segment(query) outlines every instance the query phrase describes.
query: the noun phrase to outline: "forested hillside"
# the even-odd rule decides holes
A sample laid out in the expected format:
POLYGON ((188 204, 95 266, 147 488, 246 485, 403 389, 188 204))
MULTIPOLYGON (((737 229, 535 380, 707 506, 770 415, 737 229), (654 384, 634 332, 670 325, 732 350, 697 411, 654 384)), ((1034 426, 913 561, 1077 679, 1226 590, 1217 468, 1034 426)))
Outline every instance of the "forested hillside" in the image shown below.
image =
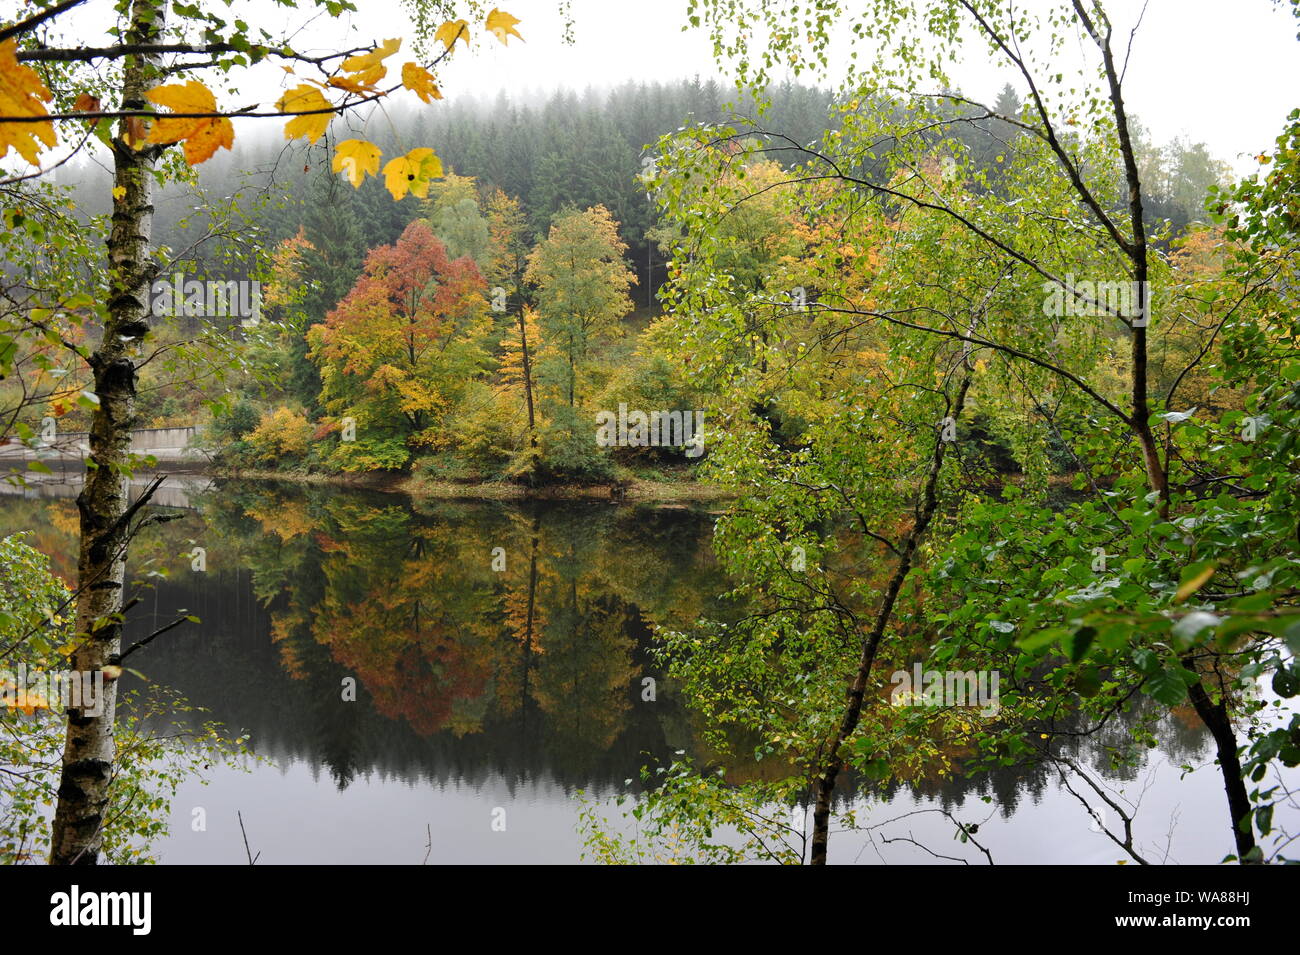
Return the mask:
MULTIPOLYGON (((446 177, 423 199, 412 193, 395 202, 380 177, 370 177, 354 188, 331 167, 325 144, 356 132, 337 124, 320 146, 310 147, 256 134, 200 166, 191 186, 173 185, 159 197, 155 228, 161 246, 183 251, 174 268, 181 273, 254 273, 263 280, 268 327, 242 330, 257 347, 221 393, 188 391, 163 381, 143 399, 148 425, 164 426, 216 419, 207 436, 225 466, 357 472, 418 469, 425 477, 458 481, 505 479, 530 483, 621 480, 692 462, 673 452, 592 449, 581 436, 596 410, 619 407, 614 393, 656 407, 696 407, 706 399, 679 368, 671 371, 644 330, 660 308, 657 291, 668 278, 673 235, 665 230, 645 180, 654 173, 658 142, 685 124, 728 124, 770 150, 758 174, 770 176, 797 163, 791 144, 817 149, 840 130, 844 107, 826 90, 786 82, 757 97, 699 79, 688 82, 555 92, 518 106, 503 95, 484 103, 467 96, 432 111, 395 106, 366 123, 366 132, 385 153, 400 152, 413 142, 436 141, 446 177), (368 379, 389 363, 380 341, 354 342, 351 352, 310 339, 310 328, 368 321, 351 306, 372 252, 390 246, 398 258, 429 257, 412 249, 408 229, 422 221, 442 248, 421 280, 434 279, 465 255, 474 263, 468 281, 488 313, 436 334, 456 346, 431 364, 408 354, 399 378, 422 392, 403 412, 392 403, 404 384, 395 384, 385 406, 347 398, 346 379, 368 379), (595 310, 569 329, 566 317, 538 305, 555 291, 528 278, 528 263, 564 215, 595 208, 608 218, 604 234, 592 219, 588 236, 602 245, 586 251, 591 276, 629 275, 624 295, 581 305, 595 310), (319 442, 342 432, 344 419, 386 423, 331 454, 319 442), (337 371, 348 355, 367 357, 344 376, 337 371)), ((1226 171, 1200 144, 1139 142, 1153 218, 1165 221, 1164 243, 1204 217, 1204 198, 1226 171)), ((955 124, 950 134, 986 178, 981 188, 996 192, 1019 130, 1003 119, 955 124)), ((103 196, 89 168, 59 173, 82 212, 94 211, 103 196)), ((795 228, 798 215, 769 208, 757 235, 795 228)), ((999 115, 1019 116, 1024 104, 1009 85, 995 103, 999 115)), ((181 315, 177 335, 227 334, 181 315)), ((887 167, 883 155, 863 162, 863 176, 880 176, 887 167)), ((747 268, 762 273, 764 257, 750 248, 747 268)), ((969 108, 952 106, 949 117, 976 116, 969 108)), ((889 115, 896 106, 862 106, 889 115)))

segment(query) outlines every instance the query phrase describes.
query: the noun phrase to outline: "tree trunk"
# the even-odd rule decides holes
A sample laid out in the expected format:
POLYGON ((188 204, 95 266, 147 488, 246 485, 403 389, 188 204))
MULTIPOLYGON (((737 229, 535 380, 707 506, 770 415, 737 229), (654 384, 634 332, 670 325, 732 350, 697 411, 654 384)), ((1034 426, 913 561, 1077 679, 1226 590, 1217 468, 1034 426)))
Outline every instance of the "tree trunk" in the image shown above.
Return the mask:
MULTIPOLYGON (((902 542, 898 564, 890 580, 870 634, 864 641, 858 670, 847 695, 847 703, 838 732, 830 748, 826 762, 816 784, 810 864, 826 865, 833 793, 844 764, 843 748, 857 728, 864 703, 866 689, 879 645, 891 619, 897 598, 912 567, 917 545, 925 533, 939 504, 938 485, 948 444, 941 433, 937 440, 925 486, 916 507, 914 523, 902 542)), ((968 372, 960 384, 950 415, 955 421, 962 414, 971 378, 968 372)))
MULTIPOLYGON (((148 294, 153 275, 149 247, 152 219, 152 168, 158 152, 152 146, 138 150, 125 141, 127 121, 122 122, 122 137, 114 140, 115 189, 108 257, 111 273, 108 312, 102 339, 89 360, 99 404, 91 422, 86 480, 77 501, 80 518, 76 631, 81 642, 72 659, 73 669, 90 673, 116 662, 120 647, 122 607, 130 513, 126 472, 135 413, 136 364, 147 329, 148 294)), ((116 682, 105 678, 99 715, 90 716, 84 708, 70 708, 51 842, 51 864, 98 864, 115 754, 114 733, 116 682)), ((122 94, 123 109, 147 109, 145 94, 154 84, 155 67, 149 57, 132 56, 125 61, 122 94)), ((155 43, 162 31, 166 12, 165 0, 133 0, 129 44, 155 43)))
POLYGON ((530 452, 528 478, 530 484, 534 483, 536 473, 538 469, 537 440, 536 434, 534 401, 530 354, 526 328, 527 321, 522 307, 518 317, 521 340, 522 368, 528 418, 529 440, 530 452))
MULTIPOLYGON (((1110 41, 1109 23, 1103 35, 1079 1, 1073 0, 1074 9, 1097 44, 1102 54, 1125 172, 1132 237, 1125 249, 1132 263, 1139 304, 1137 315, 1141 320, 1132 323, 1131 382, 1132 411, 1130 425, 1141 446, 1150 489, 1157 494, 1160 514, 1167 519, 1170 513, 1169 462, 1161 462, 1156 441, 1149 424, 1147 328, 1150 313, 1149 296, 1148 238, 1145 227, 1140 174, 1121 87, 1122 76, 1116 65, 1110 41)), ((1188 689, 1188 697, 1198 715, 1215 740, 1232 822, 1234 839, 1240 859, 1255 846, 1253 830, 1248 824, 1243 832, 1239 822, 1251 810, 1239 763, 1235 733, 1225 699, 1216 704, 1210 700, 1202 680, 1188 689)))
MULTIPOLYGON (((1229 806, 1235 847, 1239 862, 1246 862, 1247 854, 1257 846, 1251 821, 1251 806, 1240 763, 1236 738, 1227 706, 1226 698, 1222 697, 1216 704, 1206 691, 1203 676, 1201 681, 1188 688, 1188 697, 1199 717, 1210 732, 1215 742, 1220 769, 1229 806)), ((1190 660, 1184 660, 1184 665, 1191 669, 1196 669, 1190 660)))

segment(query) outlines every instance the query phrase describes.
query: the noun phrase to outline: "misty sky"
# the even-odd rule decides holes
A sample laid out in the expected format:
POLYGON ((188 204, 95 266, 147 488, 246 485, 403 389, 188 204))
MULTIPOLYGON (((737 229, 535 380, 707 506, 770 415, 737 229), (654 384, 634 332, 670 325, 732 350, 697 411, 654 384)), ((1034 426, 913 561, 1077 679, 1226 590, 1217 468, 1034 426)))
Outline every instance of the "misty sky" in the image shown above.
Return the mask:
MULTIPOLYGON (((1300 48, 1295 17, 1271 0, 1111 0, 1106 4, 1120 33, 1146 7, 1125 80, 1129 106, 1158 143, 1180 136, 1207 143, 1213 154, 1244 174, 1256 168, 1253 156, 1271 147, 1289 111, 1300 105, 1300 48)), ((501 90, 519 97, 560 86, 581 91, 587 87, 608 88, 626 81, 670 80, 695 76, 718 78, 729 90, 733 80, 728 70, 715 62, 704 30, 685 31, 687 0, 571 0, 576 42, 565 46, 559 0, 499 0, 502 7, 521 19, 519 29, 526 40, 503 47, 493 38, 477 32, 470 50, 461 50, 439 69, 439 81, 449 103, 463 93, 491 97, 501 90)), ((337 49, 411 34, 400 0, 357 0, 361 11, 338 21, 322 16, 293 39, 301 51, 337 49)), ((976 61, 953 67, 953 75, 968 96, 991 102, 1006 81, 1026 93, 1017 77, 978 59, 981 44, 969 44, 976 61)), ((252 78, 242 73, 236 92, 219 100, 228 108, 277 99, 281 87, 299 82, 267 63, 252 78)), ((234 9, 272 30, 302 21, 302 13, 271 6, 269 0, 236 0, 234 9)), ((107 7, 98 3, 82 14, 55 40, 85 42, 96 33, 107 7)), ((14 0, 0 0, 0 20, 11 19, 14 0)), ((1019 0, 1020 9, 1032 9, 1046 0, 1019 0)), ((401 62, 412 50, 408 41, 393 62, 401 62)))
MULTIPOLYGON (((1125 84, 1130 106, 1159 143, 1180 135, 1208 143, 1213 153, 1243 172, 1254 168, 1253 156, 1271 146, 1288 112, 1300 105, 1300 44, 1295 17, 1269 0, 1149 0, 1137 37, 1125 84)), ((557 0, 502 0, 502 7, 519 17, 526 43, 503 48, 493 39, 474 43, 472 56, 457 55, 455 63, 442 71, 444 89, 450 99, 462 88, 480 93, 517 92, 560 85, 578 89, 590 85, 607 87, 629 79, 646 81, 697 75, 732 80, 714 61, 703 29, 684 32, 686 0, 572 0, 576 43, 564 46, 557 0)), ((1005 81, 1025 91, 1013 76, 977 62, 954 71, 966 91, 991 101, 1005 81)), ((371 40, 391 24, 393 36, 404 32, 400 3, 390 0, 384 4, 368 3, 357 34, 371 40), (388 17, 376 16, 376 5, 389 8, 388 17)), ((1129 22, 1143 4, 1122 0, 1107 4, 1117 25, 1129 22)))

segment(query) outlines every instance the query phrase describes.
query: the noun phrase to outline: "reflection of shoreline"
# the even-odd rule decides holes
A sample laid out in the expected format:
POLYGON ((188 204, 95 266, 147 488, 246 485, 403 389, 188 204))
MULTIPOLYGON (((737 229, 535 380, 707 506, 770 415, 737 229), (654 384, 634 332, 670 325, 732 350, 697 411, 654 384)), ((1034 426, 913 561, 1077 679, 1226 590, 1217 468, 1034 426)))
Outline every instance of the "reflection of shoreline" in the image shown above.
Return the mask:
MULTIPOLYGON (((126 640, 137 639, 172 621, 182 608, 202 621, 152 644, 131 662, 154 683, 169 687, 206 712, 191 719, 221 723, 233 734, 248 732, 253 750, 278 762, 308 766, 322 793, 353 791, 360 780, 397 781, 431 791, 543 785, 547 793, 640 791, 640 768, 682 751, 702 755, 701 728, 681 708, 651 656, 650 620, 670 626, 730 612, 714 598, 728 589, 711 550, 712 515, 706 507, 615 507, 603 502, 418 501, 371 491, 277 482, 208 482, 201 478, 172 476, 196 496, 181 519, 144 529, 134 571, 142 574, 155 559, 171 571, 155 582, 128 623, 126 640), (208 572, 194 574, 181 555, 197 540, 207 548, 208 572), (348 676, 358 681, 357 703, 342 703, 339 685, 348 676), (658 679, 657 699, 641 699, 641 678, 658 679), (505 571, 491 569, 494 547, 506 551, 505 571)), ((885 800, 927 799, 944 806, 973 806, 989 795, 1004 815, 1035 806, 1056 785, 1049 771, 1013 767, 976 776, 949 770, 872 791, 885 800)), ((1177 764, 1180 754, 1205 754, 1202 731, 1169 720, 1158 731, 1161 753, 1177 764)), ((29 524, 36 513, 75 517, 74 492, 48 504, 11 497, 0 505, 29 524)), ((258 771, 258 791, 268 803, 287 797, 277 770, 258 771)), ((1128 724, 1073 751, 1083 762, 1126 737, 1128 724)), ((763 773, 765 762, 727 764, 736 779, 763 773)), ((51 520, 61 547, 72 547, 72 531, 51 520)), ((836 806, 858 797, 856 787, 846 787, 836 806)), ((423 832, 423 823, 404 816, 396 822, 423 832)), ((1137 779, 1136 769, 1107 779, 1137 779)))
POLYGON ((680 623, 693 617, 704 594, 725 591, 709 545, 713 515, 687 506, 617 508, 603 502, 420 502, 399 496, 279 482, 217 482, 185 520, 148 529, 149 545, 161 554, 183 553, 194 540, 207 547, 207 573, 189 573, 189 564, 170 564, 168 577, 154 581, 141 611, 128 622, 127 639, 152 632, 183 608, 202 620, 196 631, 151 645, 139 667, 152 682, 167 685, 233 732, 248 732, 258 753, 305 761, 343 788, 372 773, 405 779, 478 780, 493 772, 510 779, 551 779, 566 787, 619 789, 652 755, 666 758, 693 735, 668 693, 643 700, 643 677, 664 678, 650 657, 650 618, 680 623), (355 702, 341 700, 341 685, 355 679, 355 702), (494 565, 493 548, 505 551, 504 565, 494 565))
MULTIPOLYGON (((168 465, 167 473, 210 484, 225 480, 276 482, 288 485, 323 486, 403 494, 416 499, 513 500, 595 500, 650 503, 729 501, 740 496, 736 490, 691 479, 678 479, 670 472, 664 472, 664 480, 652 480, 639 477, 595 484, 558 484, 531 486, 498 481, 457 482, 392 472, 369 472, 360 474, 322 473, 252 469, 230 469, 213 465, 202 450, 184 448, 162 448, 136 453, 153 455, 159 465, 168 465)), ((11 474, 21 474, 28 483, 79 484, 84 474, 86 447, 71 443, 34 452, 25 446, 0 444, 0 466, 7 462, 11 474), (54 473, 47 475, 23 470, 22 464, 39 459, 54 473)), ((13 488, 17 486, 0 481, 0 488, 13 488)), ((154 476, 143 468, 136 475, 154 476)))
MULTIPOLYGON (((31 499, 75 499, 79 493, 83 482, 84 472, 80 470, 66 470, 48 474, 28 473, 24 475, 25 487, 0 480, 0 494, 31 499)), ((166 481, 152 494, 151 503, 162 507, 192 509, 191 497, 207 492, 213 487, 212 479, 194 474, 167 472, 166 481)), ((138 471, 132 477, 130 483, 130 497, 133 501, 159 474, 152 472, 138 471)))
POLYGON ((467 483, 435 480, 416 475, 378 474, 373 473, 361 475, 288 473, 280 471, 211 469, 215 479, 235 479, 365 490, 402 494, 417 499, 482 501, 544 501, 589 500, 654 503, 727 501, 739 498, 739 493, 721 486, 695 481, 655 481, 636 478, 614 484, 529 486, 502 482, 467 483))

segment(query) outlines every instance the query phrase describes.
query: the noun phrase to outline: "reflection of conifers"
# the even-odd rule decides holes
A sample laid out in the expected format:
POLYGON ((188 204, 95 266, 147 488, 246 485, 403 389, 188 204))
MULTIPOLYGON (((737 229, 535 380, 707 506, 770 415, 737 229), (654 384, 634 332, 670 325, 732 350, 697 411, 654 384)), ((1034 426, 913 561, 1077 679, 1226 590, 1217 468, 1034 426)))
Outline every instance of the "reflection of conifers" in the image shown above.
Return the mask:
MULTIPOLYGON (((154 682, 174 688, 232 731, 250 731, 255 751, 279 760, 302 760, 327 771, 341 788, 363 774, 477 783, 499 776, 514 783, 541 777, 594 791, 617 789, 646 762, 645 752, 666 757, 683 746, 702 751, 692 725, 650 657, 647 620, 681 629, 688 621, 727 613, 713 598, 729 588, 712 561, 709 515, 682 508, 649 510, 574 503, 520 507, 500 503, 412 505, 392 496, 255 484, 219 490, 199 502, 201 515, 145 529, 139 546, 162 556, 179 553, 186 539, 204 539, 211 557, 208 574, 175 573, 143 598, 151 613, 129 623, 128 644, 185 608, 202 619, 195 633, 151 644, 136 665, 154 682), (345 610, 349 601, 364 601, 376 628, 396 620, 402 634, 346 632, 361 619, 345 610), (653 704, 640 700, 640 677, 657 676, 661 690, 653 704), (490 547, 501 545, 509 555, 506 574, 490 571, 490 547), (357 703, 341 702, 341 681, 350 675, 359 681, 357 703), (443 732, 407 719, 424 707, 443 732)), ((1008 771, 988 780, 955 776, 917 779, 911 789, 950 799, 993 789, 1005 804, 1050 782, 1008 771)), ((1204 751, 1203 736, 1187 732, 1188 761, 1204 751)))
POLYGON ((671 713, 670 701, 642 702, 638 693, 648 635, 637 605, 670 622, 675 605, 691 615, 699 611, 698 589, 717 575, 692 566, 707 553, 708 518, 683 510, 662 513, 660 522, 594 505, 518 508, 496 504, 477 506, 439 504, 427 515, 393 497, 262 487, 223 510, 227 527, 243 535, 259 594, 270 606, 280 672, 310 685, 312 699, 324 702, 311 734, 341 784, 368 762, 356 750, 374 750, 376 740, 408 739, 398 724, 430 742, 418 746, 426 755, 460 738, 456 748, 481 753, 481 763, 537 763, 587 784, 592 773, 618 781, 636 773, 646 751, 665 751, 658 720, 671 713), (359 703, 339 704, 341 678, 350 675, 359 681, 359 703), (503 546, 508 556, 506 574, 491 571, 491 547, 503 546), (358 715, 340 722, 331 708, 358 715))

